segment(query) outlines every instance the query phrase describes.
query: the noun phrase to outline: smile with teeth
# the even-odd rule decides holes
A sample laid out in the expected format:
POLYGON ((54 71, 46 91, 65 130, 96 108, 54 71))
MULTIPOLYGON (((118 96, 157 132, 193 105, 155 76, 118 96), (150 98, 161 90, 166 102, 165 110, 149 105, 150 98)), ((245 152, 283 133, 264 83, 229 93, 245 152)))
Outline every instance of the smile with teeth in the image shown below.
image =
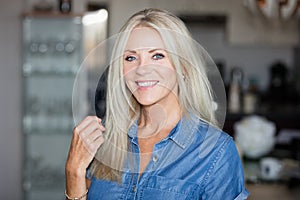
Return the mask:
POLYGON ((155 86, 158 82, 159 81, 136 81, 136 83, 139 87, 144 88, 151 87, 155 86))

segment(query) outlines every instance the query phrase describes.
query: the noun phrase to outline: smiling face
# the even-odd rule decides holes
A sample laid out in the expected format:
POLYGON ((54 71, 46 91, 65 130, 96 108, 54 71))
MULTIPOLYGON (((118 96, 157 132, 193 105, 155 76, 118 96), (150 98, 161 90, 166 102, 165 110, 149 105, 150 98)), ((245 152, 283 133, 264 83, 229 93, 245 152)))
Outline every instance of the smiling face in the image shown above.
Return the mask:
POLYGON ((161 105, 171 104, 173 100, 177 101, 177 92, 178 88, 176 75, 176 71, 172 65, 164 46, 164 44, 158 32, 152 28, 146 27, 142 27, 133 29, 128 40, 123 57, 123 66, 124 64, 123 72, 125 77, 126 85, 132 93, 137 101, 143 106, 147 106, 159 103, 161 105))

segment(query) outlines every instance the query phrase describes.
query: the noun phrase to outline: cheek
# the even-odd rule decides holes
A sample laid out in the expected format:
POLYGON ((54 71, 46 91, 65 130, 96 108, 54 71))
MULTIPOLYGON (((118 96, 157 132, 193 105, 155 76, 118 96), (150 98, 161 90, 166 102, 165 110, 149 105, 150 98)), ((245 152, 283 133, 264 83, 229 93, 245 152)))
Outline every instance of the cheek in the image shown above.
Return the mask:
POLYGON ((172 68, 166 68, 163 73, 164 78, 165 76, 164 82, 166 85, 166 86, 169 90, 173 90, 178 84, 177 79, 177 75, 176 71, 172 68))
POLYGON ((133 90, 135 86, 134 81, 134 74, 133 76, 132 70, 124 67, 123 71, 123 75, 126 86, 131 90, 133 90))
POLYGON ((173 64, 174 63, 172 63, 170 58, 169 55, 166 57, 167 58, 162 61, 164 62, 163 65, 168 67, 169 68, 174 70, 175 72, 175 68, 173 64))
POLYGON ((129 65, 125 65, 124 63, 123 68, 123 76, 126 82, 126 83, 132 79, 133 73, 133 68, 129 65))
POLYGON ((137 66, 133 63, 123 63, 123 75, 126 76, 129 74, 132 74, 132 72, 135 68, 137 66))
POLYGON ((125 64, 123 64, 123 77, 124 75, 126 79, 126 75, 128 74, 129 70, 129 66, 125 64))
POLYGON ((171 65, 164 65, 161 69, 160 67, 160 72, 164 77, 168 77, 168 79, 173 80, 174 78, 178 78, 176 76, 176 72, 173 66, 171 65))

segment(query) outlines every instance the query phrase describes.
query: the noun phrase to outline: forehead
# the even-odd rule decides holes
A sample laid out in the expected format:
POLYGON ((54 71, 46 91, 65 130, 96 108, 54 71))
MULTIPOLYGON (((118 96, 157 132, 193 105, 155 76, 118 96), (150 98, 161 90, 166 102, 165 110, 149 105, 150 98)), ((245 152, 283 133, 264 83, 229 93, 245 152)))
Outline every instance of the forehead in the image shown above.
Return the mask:
POLYGON ((125 50, 133 50, 149 48, 154 48, 165 49, 165 46, 162 39, 160 35, 157 31, 152 28, 148 27, 137 27, 139 28, 134 28, 131 32, 129 38, 125 47, 125 50))

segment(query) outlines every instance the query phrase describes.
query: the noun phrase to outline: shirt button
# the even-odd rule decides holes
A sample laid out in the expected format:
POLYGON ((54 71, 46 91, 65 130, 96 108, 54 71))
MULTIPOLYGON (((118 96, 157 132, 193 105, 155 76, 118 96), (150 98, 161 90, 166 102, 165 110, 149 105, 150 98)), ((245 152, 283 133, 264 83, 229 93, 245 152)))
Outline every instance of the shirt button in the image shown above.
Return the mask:
POLYGON ((133 187, 133 191, 135 194, 136 190, 136 186, 133 187))
POLYGON ((154 161, 152 162, 157 162, 158 160, 158 156, 156 155, 154 155, 152 159, 154 161))

